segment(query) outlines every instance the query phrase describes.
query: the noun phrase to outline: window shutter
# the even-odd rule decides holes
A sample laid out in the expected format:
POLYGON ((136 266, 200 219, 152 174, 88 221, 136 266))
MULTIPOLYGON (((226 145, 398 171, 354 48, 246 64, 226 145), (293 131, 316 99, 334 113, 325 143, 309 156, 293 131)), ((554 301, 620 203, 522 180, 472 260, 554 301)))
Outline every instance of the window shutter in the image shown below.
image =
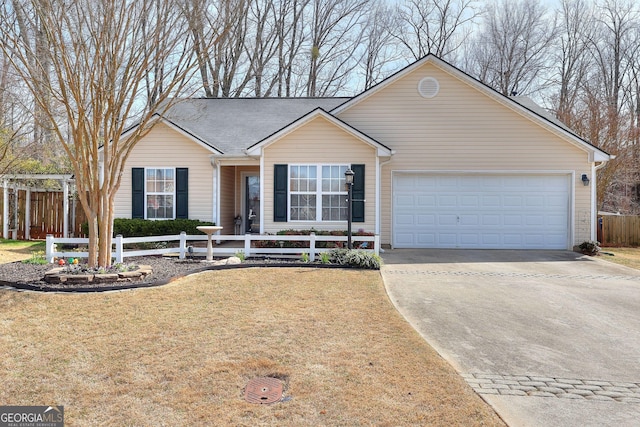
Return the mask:
POLYGON ((188 219, 188 168, 176 168, 176 219, 188 219))
POLYGON ((287 222, 288 200, 288 165, 274 165, 274 222, 287 222))
POLYGON ((144 218, 145 203, 144 196, 144 183, 145 177, 144 168, 132 168, 132 218, 144 218))
POLYGON ((354 181, 352 189, 352 196, 353 200, 352 205, 352 222, 364 222, 365 220, 365 164, 354 164, 350 167, 354 173, 354 181))

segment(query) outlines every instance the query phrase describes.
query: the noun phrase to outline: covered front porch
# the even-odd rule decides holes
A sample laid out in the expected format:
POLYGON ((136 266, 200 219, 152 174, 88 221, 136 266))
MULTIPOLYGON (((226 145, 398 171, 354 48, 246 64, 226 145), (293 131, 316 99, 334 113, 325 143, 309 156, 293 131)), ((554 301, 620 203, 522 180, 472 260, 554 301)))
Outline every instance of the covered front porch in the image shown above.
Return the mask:
POLYGON ((241 164, 221 160, 218 164, 218 183, 216 191, 218 197, 217 210, 217 224, 223 227, 220 234, 225 235, 260 234, 260 205, 261 201, 260 176, 260 165, 245 162, 241 164))

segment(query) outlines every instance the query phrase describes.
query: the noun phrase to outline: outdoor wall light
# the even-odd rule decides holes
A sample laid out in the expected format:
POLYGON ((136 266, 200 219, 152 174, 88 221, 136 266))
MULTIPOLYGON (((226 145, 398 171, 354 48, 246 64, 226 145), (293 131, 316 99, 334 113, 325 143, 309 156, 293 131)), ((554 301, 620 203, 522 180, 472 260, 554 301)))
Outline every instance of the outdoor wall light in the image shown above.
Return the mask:
POLYGON ((584 186, 588 186, 590 182, 589 178, 588 178, 587 174, 582 174, 581 179, 583 183, 584 186))

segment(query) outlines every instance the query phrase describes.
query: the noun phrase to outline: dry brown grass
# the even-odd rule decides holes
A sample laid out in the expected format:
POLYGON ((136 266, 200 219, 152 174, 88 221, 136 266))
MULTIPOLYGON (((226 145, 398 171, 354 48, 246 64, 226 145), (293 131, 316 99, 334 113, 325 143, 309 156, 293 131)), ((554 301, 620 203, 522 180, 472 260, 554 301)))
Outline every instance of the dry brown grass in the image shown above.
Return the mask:
POLYGON ((611 248, 607 247, 602 249, 603 255, 602 253, 601 258, 606 260, 612 262, 623 265, 640 270, 640 248, 611 248), (614 256, 606 255, 608 254, 613 254, 614 256))
POLYGON ((207 272, 185 278, 164 287, 115 293, 74 295, 22 293, 0 289, 0 403, 21 405, 48 404, 64 405, 67 426, 123 425, 232 425, 236 426, 277 425, 352 425, 402 426, 409 425, 503 425, 499 418, 398 314, 386 296, 379 272, 329 269, 257 268, 207 272), (249 404, 243 400, 243 387, 256 376, 273 376, 284 380, 290 401, 266 405, 249 404))
POLYGON ((38 251, 44 251, 44 243, 36 241, 21 241, 0 239, 0 264, 24 260, 30 258, 33 252, 38 251))

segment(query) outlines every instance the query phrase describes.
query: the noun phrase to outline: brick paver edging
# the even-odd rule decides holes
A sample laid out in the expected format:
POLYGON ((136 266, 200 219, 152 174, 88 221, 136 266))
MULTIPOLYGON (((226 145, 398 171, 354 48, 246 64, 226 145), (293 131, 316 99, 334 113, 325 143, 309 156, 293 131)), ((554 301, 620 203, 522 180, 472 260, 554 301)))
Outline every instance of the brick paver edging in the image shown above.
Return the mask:
POLYGON ((559 398, 625 402, 626 403, 640 403, 640 382, 625 382, 546 377, 523 375, 508 375, 473 373, 461 374, 468 384, 479 394, 522 396, 555 397, 559 398))
POLYGON ((387 269, 384 274, 413 275, 446 276, 479 277, 495 277, 545 279, 545 278, 552 279, 587 280, 617 280, 640 281, 640 276, 636 276, 590 275, 575 275, 532 273, 508 272, 484 272, 462 271, 442 271, 420 270, 395 270, 387 269))

